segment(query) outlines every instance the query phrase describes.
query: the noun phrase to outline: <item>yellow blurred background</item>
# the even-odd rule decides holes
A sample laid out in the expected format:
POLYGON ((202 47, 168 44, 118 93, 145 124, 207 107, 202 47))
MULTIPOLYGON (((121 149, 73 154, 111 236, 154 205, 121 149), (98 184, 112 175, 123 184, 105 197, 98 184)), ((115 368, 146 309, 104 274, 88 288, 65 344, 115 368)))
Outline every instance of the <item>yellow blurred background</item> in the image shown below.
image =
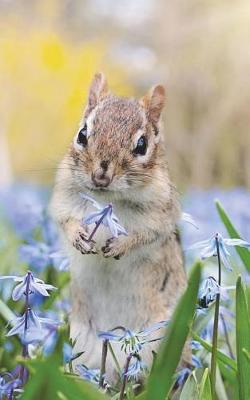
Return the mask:
POLYGON ((92 76, 97 71, 102 70, 106 75, 112 88, 117 94, 141 96, 153 84, 163 82, 167 89, 167 106, 164 114, 167 151, 171 172, 179 187, 184 190, 188 186, 210 187, 216 185, 227 187, 238 185, 250 187, 250 29, 250 2, 243 0, 232 2, 220 0, 178 0, 174 1, 132 0, 0 0, 0 153, 1 183, 19 179, 47 184, 52 182, 55 168, 76 131, 92 76))

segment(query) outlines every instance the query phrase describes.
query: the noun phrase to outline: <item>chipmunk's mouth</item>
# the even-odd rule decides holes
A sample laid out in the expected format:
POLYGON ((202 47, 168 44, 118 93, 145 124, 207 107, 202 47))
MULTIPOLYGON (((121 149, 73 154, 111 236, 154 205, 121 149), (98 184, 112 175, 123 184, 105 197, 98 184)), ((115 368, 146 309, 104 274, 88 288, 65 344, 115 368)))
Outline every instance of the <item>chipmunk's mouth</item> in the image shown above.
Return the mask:
POLYGON ((86 188, 92 192, 109 192, 113 190, 111 189, 109 188, 111 187, 99 187, 92 185, 94 186, 90 185, 86 185, 86 188))

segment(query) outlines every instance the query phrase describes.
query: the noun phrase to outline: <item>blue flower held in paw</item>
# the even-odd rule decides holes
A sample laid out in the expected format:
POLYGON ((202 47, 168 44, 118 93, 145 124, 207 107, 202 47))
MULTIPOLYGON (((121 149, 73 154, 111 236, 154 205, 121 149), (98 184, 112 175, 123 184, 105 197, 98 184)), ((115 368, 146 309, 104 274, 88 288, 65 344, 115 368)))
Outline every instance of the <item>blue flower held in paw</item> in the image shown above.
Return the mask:
POLYGON ((121 226, 117 217, 114 213, 112 204, 108 204, 107 206, 103 206, 99 204, 96 200, 92 199, 91 197, 84 194, 80 194, 82 198, 92 203, 92 205, 98 210, 91 213, 83 219, 83 224, 89 225, 95 223, 97 227, 102 224, 109 229, 113 237, 117 238, 120 235, 128 235, 126 229, 122 225, 121 226))
POLYGON ((214 236, 207 240, 201 241, 196 243, 187 249, 189 250, 198 249, 202 250, 200 254, 201 259, 205 259, 209 258, 213 256, 218 256, 218 250, 219 248, 220 257, 222 262, 227 269, 231 271, 232 269, 230 265, 229 258, 230 254, 228 250, 227 251, 227 246, 236 246, 250 248, 250 243, 247 242, 241 239, 237 239, 223 238, 220 233, 216 233, 214 236))
POLYGON ((0 280, 9 279, 11 279, 15 281, 13 282, 18 282, 18 284, 14 289, 12 295, 13 300, 15 301, 20 300, 23 295, 26 295, 26 290, 28 286, 29 289, 29 293, 27 294, 39 294, 46 297, 50 295, 49 294, 48 291, 52 290, 56 290, 57 289, 53 286, 49 284, 45 284, 42 280, 34 277, 33 273, 29 271, 26 275, 22 277, 14 276, 2 276, 1 275, 0 280))

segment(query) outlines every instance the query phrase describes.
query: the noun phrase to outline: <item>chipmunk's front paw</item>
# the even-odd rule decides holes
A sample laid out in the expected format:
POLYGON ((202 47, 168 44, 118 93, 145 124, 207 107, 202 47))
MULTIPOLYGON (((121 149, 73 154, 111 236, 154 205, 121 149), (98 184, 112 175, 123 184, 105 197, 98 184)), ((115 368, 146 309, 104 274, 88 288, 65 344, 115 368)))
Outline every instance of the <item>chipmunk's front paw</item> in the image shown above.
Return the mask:
POLYGON ((103 247, 102 248, 103 256, 107 258, 108 257, 113 257, 118 260, 125 254, 125 247, 121 237, 117 238, 111 238, 106 241, 106 245, 103 247))
POLYGON ((78 228, 80 229, 76 232, 75 237, 73 241, 73 246, 83 254, 97 254, 96 248, 95 247, 95 243, 93 240, 89 241, 88 240, 88 236, 89 236, 86 231, 82 228, 78 228))

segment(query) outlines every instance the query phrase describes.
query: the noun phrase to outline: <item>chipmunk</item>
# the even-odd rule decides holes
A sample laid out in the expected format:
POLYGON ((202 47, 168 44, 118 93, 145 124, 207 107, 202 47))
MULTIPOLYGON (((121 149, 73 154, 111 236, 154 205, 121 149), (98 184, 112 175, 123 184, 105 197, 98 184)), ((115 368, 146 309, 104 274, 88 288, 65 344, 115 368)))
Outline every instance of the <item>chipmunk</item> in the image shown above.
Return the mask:
MULTIPOLYGON (((100 368, 102 342, 97 336, 98 331, 106 331, 121 325, 136 332, 156 322, 169 319, 179 297, 186 285, 186 275, 184 270, 181 247, 176 228, 176 223, 180 216, 180 208, 175 187, 170 181, 165 153, 160 117, 165 103, 165 89, 160 84, 154 87, 141 99, 117 97, 109 91, 107 82, 103 74, 97 73, 94 77, 90 87, 87 103, 79 129, 58 169, 50 208, 53 216, 62 231, 71 266, 71 295, 72 309, 70 321, 72 338, 76 340, 75 351, 84 351, 81 361, 91 368, 100 368), (126 228, 128 235, 110 239, 110 235, 105 227, 99 228, 94 241, 87 241, 91 227, 82 225, 82 218, 93 210, 92 205, 81 198, 81 193, 88 194, 103 205, 112 204, 121 224, 126 228)), ((152 350, 157 349, 157 342, 144 347, 142 351, 143 360, 150 365, 152 359, 152 350)), ((111 376, 114 372, 113 362, 108 354, 107 363, 107 376, 111 376)), ((125 355, 116 348, 121 366, 125 355)))

